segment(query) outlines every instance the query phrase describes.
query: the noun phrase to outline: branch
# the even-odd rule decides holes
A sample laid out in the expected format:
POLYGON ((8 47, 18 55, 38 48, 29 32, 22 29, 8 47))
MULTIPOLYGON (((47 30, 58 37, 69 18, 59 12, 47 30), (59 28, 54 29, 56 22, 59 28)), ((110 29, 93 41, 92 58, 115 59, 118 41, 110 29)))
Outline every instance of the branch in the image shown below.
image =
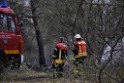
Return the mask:
POLYGON ((95 5, 106 6, 120 6, 120 7, 124 5, 124 3, 116 4, 109 4, 105 3, 107 4, 103 3, 92 3, 84 2, 83 4, 95 5))
POLYGON ((80 10, 84 0, 81 0, 79 4, 78 9, 76 13, 75 20, 74 21, 72 30, 74 34, 74 31, 78 17, 80 10))
POLYGON ((108 60, 104 63, 100 70, 98 74, 98 80, 99 82, 97 83, 102 83, 101 78, 101 76, 104 70, 109 63, 112 59, 114 49, 117 44, 121 38, 120 36, 115 43, 111 48, 110 56, 108 60))

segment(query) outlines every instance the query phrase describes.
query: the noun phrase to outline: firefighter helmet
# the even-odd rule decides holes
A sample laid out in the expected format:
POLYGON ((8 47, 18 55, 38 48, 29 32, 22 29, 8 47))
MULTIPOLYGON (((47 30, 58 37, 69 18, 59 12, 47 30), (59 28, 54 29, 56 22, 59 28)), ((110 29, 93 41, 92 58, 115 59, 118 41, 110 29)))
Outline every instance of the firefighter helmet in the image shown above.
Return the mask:
POLYGON ((60 37, 59 41, 62 42, 64 42, 64 37, 60 37))
POLYGON ((76 34, 74 37, 75 39, 80 38, 81 38, 81 35, 80 34, 76 34))

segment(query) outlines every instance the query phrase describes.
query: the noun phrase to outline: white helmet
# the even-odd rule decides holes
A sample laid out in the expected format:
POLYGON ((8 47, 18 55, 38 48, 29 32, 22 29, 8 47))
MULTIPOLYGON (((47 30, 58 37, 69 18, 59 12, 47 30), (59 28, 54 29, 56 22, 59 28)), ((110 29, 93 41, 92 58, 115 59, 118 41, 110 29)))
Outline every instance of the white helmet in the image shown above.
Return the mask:
POLYGON ((80 34, 76 34, 74 37, 75 39, 80 38, 81 38, 81 35, 80 34))

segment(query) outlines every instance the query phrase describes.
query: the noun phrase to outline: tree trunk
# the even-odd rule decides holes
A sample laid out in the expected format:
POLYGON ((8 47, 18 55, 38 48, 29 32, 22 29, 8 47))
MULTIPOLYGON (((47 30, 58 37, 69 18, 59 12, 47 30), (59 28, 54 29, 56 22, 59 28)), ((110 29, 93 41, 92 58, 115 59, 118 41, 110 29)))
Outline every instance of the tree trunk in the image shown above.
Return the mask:
POLYGON ((32 11, 32 17, 34 25, 36 37, 38 45, 39 53, 39 63, 41 67, 45 66, 45 60, 44 53, 44 49, 43 46, 44 48, 43 43, 42 40, 43 42, 41 35, 41 33, 39 29, 38 22, 38 17, 36 13, 37 13, 36 10, 36 6, 35 8, 36 5, 35 0, 30 0, 32 11))

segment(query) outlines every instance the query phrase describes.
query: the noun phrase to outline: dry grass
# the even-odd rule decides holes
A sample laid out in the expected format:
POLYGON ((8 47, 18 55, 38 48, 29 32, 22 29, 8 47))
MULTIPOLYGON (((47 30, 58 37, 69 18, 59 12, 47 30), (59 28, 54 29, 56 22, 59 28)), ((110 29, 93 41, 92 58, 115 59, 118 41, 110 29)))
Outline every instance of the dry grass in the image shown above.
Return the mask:
POLYGON ((28 83, 26 82, 30 83, 28 82, 42 83, 40 82, 45 83, 91 83, 89 80, 91 79, 86 77, 88 76, 83 74, 86 74, 82 72, 79 72, 83 75, 76 77, 75 76, 72 72, 68 72, 70 71, 64 73, 64 77, 60 78, 57 78, 53 79, 52 76, 52 72, 46 71, 48 72, 44 71, 46 72, 42 71, 36 71, 29 69, 24 63, 19 70, 6 70, 6 73, 2 74, 2 80, 0 82, 4 83, 6 82, 10 82, 15 83, 13 82, 18 83, 28 83))
MULTIPOLYGON (((65 75, 61 78, 54 78, 53 80, 52 73, 54 72, 50 71, 44 70, 46 71, 44 71, 39 68, 35 68, 35 70, 28 68, 24 63, 19 70, 11 70, 7 69, 6 72, 1 75, 2 79, 1 78, 0 83, 9 83, 7 82, 16 83, 29 83, 33 82, 38 83, 97 83, 98 71, 99 70, 92 66, 85 65, 78 67, 81 69, 78 75, 75 70, 74 72, 74 67, 69 67, 69 69, 65 69, 65 72, 62 74, 65 75)), ((119 70, 121 69, 115 70, 118 68, 114 69, 114 71, 111 70, 111 71, 107 69, 108 70, 105 70, 103 75, 102 78, 103 83, 117 83, 116 79, 117 80, 120 81, 121 79, 119 76, 117 79, 117 75, 120 75, 118 76, 122 75, 121 77, 123 78, 122 72, 124 72, 119 70), (120 74, 119 73, 120 71, 120 74)))

